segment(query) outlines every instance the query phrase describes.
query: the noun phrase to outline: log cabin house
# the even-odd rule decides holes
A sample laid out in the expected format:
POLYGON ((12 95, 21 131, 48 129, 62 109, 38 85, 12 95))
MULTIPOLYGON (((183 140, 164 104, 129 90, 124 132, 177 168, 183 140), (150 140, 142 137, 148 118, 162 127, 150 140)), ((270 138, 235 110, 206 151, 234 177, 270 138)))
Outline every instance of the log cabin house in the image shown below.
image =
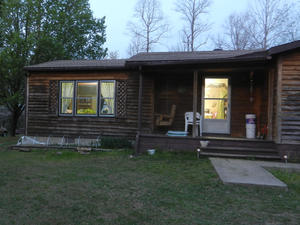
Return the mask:
POLYGON ((200 150, 204 155, 225 154, 232 156, 240 155, 277 157, 287 153, 290 158, 300 154, 300 40, 265 50, 251 50, 229 51, 222 50, 191 52, 168 52, 140 53, 126 60, 69 60, 55 61, 24 67, 27 72, 26 111, 26 136, 53 136, 88 137, 101 135, 136 139, 136 151, 142 152, 150 148, 195 151, 199 146, 199 140, 209 140, 212 144, 200 150), (184 137, 171 137, 166 135, 167 130, 182 131, 186 128, 184 116, 186 112, 193 112, 194 117, 198 111, 202 116, 201 124, 203 135, 197 136, 196 119, 188 129, 189 135, 184 137), (265 138, 250 140, 245 138, 245 114, 256 114, 256 135, 265 138), (176 109, 172 122, 166 126, 156 126, 157 114, 169 114, 173 104, 176 109))

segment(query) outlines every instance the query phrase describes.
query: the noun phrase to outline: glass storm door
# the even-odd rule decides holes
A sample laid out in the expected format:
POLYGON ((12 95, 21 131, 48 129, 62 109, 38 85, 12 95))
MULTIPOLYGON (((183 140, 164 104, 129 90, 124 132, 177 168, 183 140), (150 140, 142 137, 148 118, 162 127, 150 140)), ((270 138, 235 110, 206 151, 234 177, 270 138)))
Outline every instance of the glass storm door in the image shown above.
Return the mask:
POLYGON ((204 78, 204 90, 202 102, 203 128, 203 133, 209 133, 230 134, 230 93, 229 78, 204 78))

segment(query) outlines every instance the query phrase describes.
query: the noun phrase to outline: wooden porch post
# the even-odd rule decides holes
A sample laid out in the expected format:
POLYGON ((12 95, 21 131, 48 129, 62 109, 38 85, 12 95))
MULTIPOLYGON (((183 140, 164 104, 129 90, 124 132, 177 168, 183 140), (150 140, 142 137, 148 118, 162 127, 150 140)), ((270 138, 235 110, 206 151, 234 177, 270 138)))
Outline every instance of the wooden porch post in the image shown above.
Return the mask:
POLYGON ((138 130, 136 138, 136 150, 135 148, 136 154, 140 153, 140 137, 139 137, 141 132, 142 126, 142 103, 143 85, 143 81, 142 68, 140 65, 139 70, 139 87, 138 104, 138 130))
POLYGON ((282 118, 281 120, 282 112, 282 73, 283 61, 282 57, 279 57, 277 64, 277 86, 277 91, 276 96, 277 100, 276 115, 276 126, 277 130, 276 135, 276 143, 279 144, 282 142, 281 134, 282 130, 281 131, 282 125, 282 118))
POLYGON ((139 67, 139 88, 138 105, 138 131, 141 131, 142 125, 142 102, 143 86, 143 77, 141 69, 141 67, 139 67))
POLYGON ((197 131, 196 120, 197 104, 198 98, 197 100, 198 88, 198 71, 194 71, 193 82, 193 137, 196 137, 197 131))
POLYGON ((273 128, 273 101, 274 95, 273 97, 274 91, 273 93, 274 83, 274 69, 269 69, 268 74, 268 122, 267 126, 268 130, 267 137, 268 140, 272 140, 273 128))

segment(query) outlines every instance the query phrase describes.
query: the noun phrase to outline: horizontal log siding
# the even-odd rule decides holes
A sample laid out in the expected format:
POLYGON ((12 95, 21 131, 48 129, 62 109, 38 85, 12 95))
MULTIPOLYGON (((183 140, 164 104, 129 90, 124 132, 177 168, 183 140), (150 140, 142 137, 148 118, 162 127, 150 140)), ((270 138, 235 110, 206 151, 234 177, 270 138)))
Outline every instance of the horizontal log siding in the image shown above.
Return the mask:
MULTIPOLYGON (((100 135, 109 136, 120 136, 134 138, 137 131, 137 112, 138 90, 139 81, 137 74, 117 73, 98 73, 92 72, 90 73, 51 73, 31 74, 29 78, 28 118, 27 134, 31 136, 46 136, 50 135, 55 136, 93 136, 95 137, 100 135), (73 116, 71 117, 63 116, 59 116, 56 114, 49 114, 49 84, 50 80, 104 80, 102 79, 123 80, 128 80, 127 99, 127 113, 126 118, 83 117, 73 116)), ((145 78, 144 81, 143 106, 143 132, 147 133, 151 132, 153 105, 153 99, 152 95, 153 85, 153 80, 145 78)))
POLYGON ((281 143, 286 144, 300 144, 300 54, 299 52, 293 53, 283 57, 282 60, 282 66, 281 95, 281 143))

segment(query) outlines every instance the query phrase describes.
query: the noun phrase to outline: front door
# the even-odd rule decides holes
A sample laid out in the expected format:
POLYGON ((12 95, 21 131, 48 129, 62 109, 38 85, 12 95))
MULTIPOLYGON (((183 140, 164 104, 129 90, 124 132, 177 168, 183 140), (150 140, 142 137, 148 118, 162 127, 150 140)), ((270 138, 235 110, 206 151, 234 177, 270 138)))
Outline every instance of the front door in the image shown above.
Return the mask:
POLYGON ((230 88, 229 79, 225 77, 219 77, 215 78, 209 77, 205 77, 203 82, 204 86, 203 91, 202 105, 203 125, 202 123, 204 133, 230 134, 230 88))

